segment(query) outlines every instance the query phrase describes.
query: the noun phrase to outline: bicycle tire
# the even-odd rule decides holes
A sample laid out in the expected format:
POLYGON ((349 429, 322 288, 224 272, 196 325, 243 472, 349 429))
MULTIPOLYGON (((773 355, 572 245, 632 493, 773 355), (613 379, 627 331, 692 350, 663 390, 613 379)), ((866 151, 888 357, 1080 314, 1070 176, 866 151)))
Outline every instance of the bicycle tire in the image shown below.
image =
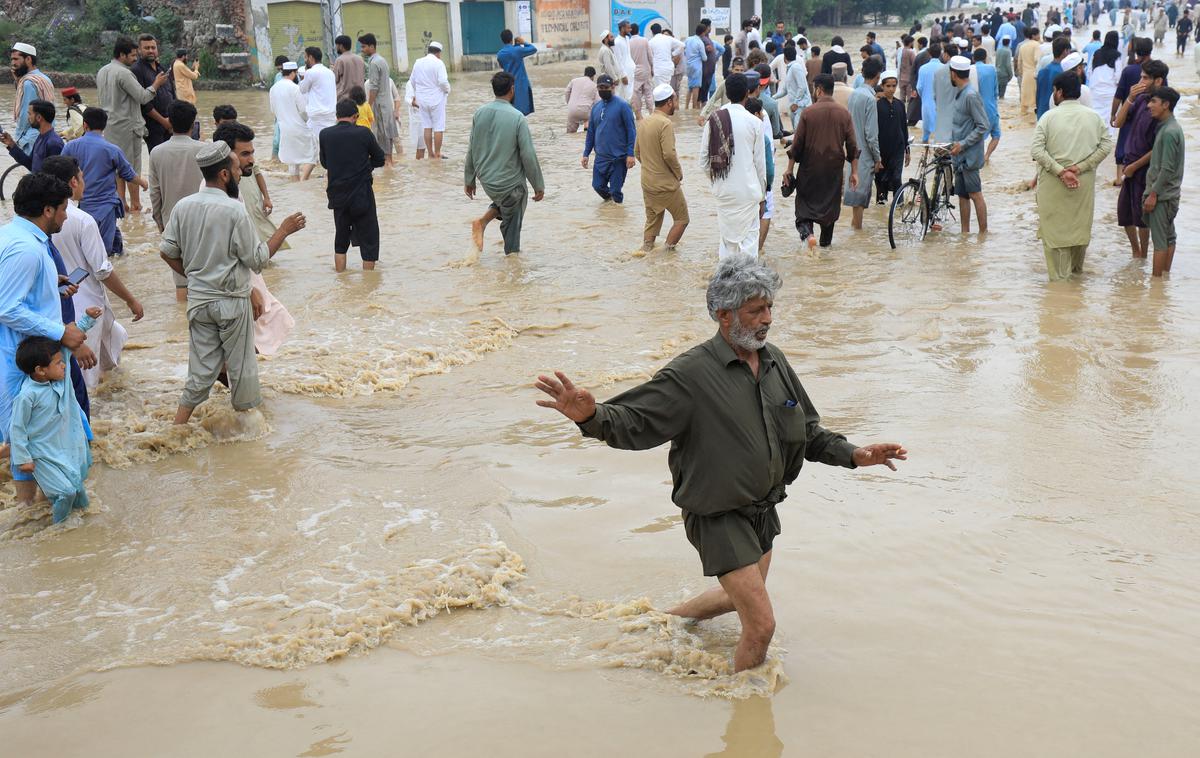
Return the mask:
POLYGON ((0 177, 0 201, 7 201, 7 196, 5 192, 4 187, 9 175, 16 169, 23 167, 20 164, 14 163, 6 169, 0 177))
POLYGON ((924 239, 927 229, 927 204, 925 195, 918 181, 914 179, 905 183, 894 195, 889 212, 888 226, 889 242, 892 249, 896 249, 898 232, 910 242, 918 242, 924 239))

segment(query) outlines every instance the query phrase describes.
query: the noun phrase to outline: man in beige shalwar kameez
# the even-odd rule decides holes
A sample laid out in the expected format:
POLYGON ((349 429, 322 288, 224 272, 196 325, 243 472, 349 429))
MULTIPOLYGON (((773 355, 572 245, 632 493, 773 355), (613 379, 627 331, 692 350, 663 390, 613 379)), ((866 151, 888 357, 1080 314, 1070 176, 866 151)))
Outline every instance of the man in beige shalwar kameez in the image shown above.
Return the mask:
POLYGON ((1067 278, 1074 273, 1080 273, 1092 231, 1095 195, 1095 169, 1112 150, 1113 142, 1108 127, 1094 110, 1078 102, 1082 83, 1074 73, 1062 73, 1054 79, 1052 96, 1059 105, 1049 111, 1037 122, 1031 150, 1032 157, 1039 167, 1036 196, 1039 216, 1039 231, 1051 281, 1067 278))

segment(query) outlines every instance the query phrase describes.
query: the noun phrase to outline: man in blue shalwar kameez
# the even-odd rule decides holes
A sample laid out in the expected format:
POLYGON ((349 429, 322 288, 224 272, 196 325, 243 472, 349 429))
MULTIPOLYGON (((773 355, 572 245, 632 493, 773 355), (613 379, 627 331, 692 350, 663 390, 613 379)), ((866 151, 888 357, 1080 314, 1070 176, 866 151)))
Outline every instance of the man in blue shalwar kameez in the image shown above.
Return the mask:
MULTIPOLYGON (((59 341, 71 350, 83 344, 85 336, 74 324, 63 324, 58 274, 49 252, 50 236, 60 230, 66 219, 70 188, 59 179, 43 174, 31 174, 22 178, 13 196, 13 206, 17 217, 0 229, 0 436, 8 442, 13 401, 26 377, 16 366, 15 353, 20 342, 30 336, 41 336, 59 341)), ((18 502, 31 504, 36 489, 32 477, 12 466, 18 502)))
POLYGON ((123 191, 118 192, 117 178, 127 182, 133 182, 148 190, 148 182, 138 175, 119 148, 106 140, 102 135, 108 120, 107 113, 102 109, 90 106, 84 113, 86 131, 83 136, 68 143, 61 154, 73 157, 77 160, 84 175, 85 192, 78 206, 96 220, 108 255, 120 255, 123 251, 123 244, 116 221, 126 214, 122 199, 123 191))
POLYGON ((511 30, 505 29, 499 34, 504 45, 497 54, 498 61, 503 70, 512 75, 515 81, 512 105, 526 116, 534 112, 532 89, 523 60, 539 51, 535 45, 527 43, 520 37, 515 38, 511 30))
POLYGON ((589 156, 594 149, 597 157, 593 169, 593 189, 606 201, 610 200, 618 204, 623 201, 623 186, 628 169, 632 168, 635 162, 636 126, 631 106, 614 93, 614 80, 606 74, 597 78, 597 93, 601 99, 592 108, 581 164, 584 168, 588 168, 589 156))

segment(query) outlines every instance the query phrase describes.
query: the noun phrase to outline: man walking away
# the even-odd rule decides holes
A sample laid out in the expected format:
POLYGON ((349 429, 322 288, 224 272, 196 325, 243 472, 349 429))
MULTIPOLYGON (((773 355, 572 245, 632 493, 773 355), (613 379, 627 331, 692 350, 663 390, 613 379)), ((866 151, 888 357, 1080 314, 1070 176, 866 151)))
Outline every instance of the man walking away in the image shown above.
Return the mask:
POLYGON ((653 250, 655 240, 662 226, 665 213, 671 213, 672 225, 666 236, 666 249, 672 252, 680 240, 689 222, 687 203, 681 185, 683 175, 677 154, 673 125, 670 119, 677 109, 677 95, 668 85, 661 85, 655 89, 655 112, 644 120, 636 135, 635 156, 642 165, 641 180, 646 218, 643 247, 646 252, 653 250))
POLYGON ((593 106, 589 120, 589 126, 581 159, 581 167, 588 168, 590 154, 595 150, 596 160, 593 169, 592 187, 605 202, 610 200, 619 204, 623 202, 623 186, 627 171, 635 164, 634 151, 637 130, 633 114, 628 104, 613 94, 614 82, 607 77, 601 77, 597 82, 597 90, 600 100, 593 106))
MULTIPOLYGON (((446 102, 450 91, 450 86, 445 65, 441 60, 442 44, 435 41, 429 44, 427 55, 413 65, 410 76, 414 94, 411 105, 418 109, 423 135, 423 143, 431 159, 439 159, 443 157, 441 152, 445 125, 446 102)), ((421 157, 419 149, 417 159, 421 157)))
POLYGON ((363 58, 353 51, 353 42, 348 35, 339 35, 335 40, 335 47, 338 54, 332 64, 331 69, 334 75, 336 87, 335 92, 338 100, 348 98, 351 90, 355 87, 365 87, 366 70, 363 58))
POLYGON ((505 29, 500 32, 500 38, 503 45, 497 54, 497 59, 502 69, 514 77, 514 95, 513 106, 527 116, 535 111, 533 100, 532 87, 525 68, 524 59, 537 53, 538 49, 535 45, 527 43, 522 37, 514 37, 511 30, 505 29))
POLYGON ((1050 281, 1065 279, 1073 273, 1081 273, 1085 254, 1091 239, 1094 209, 1096 169, 1113 148, 1113 141, 1108 127, 1095 111, 1079 103, 1080 81, 1074 73, 1064 73, 1055 78, 1053 95, 1058 104, 1037 122, 1030 153, 1038 168, 1036 192, 1039 227, 1050 281))
MULTIPOLYGON (((150 153, 148 178, 152 216, 160 233, 165 229, 175 205, 182 199, 198 192, 203 182, 203 177, 196 162, 196 155, 205 145, 191 137, 197 114, 195 107, 185 101, 178 100, 167 110, 174 134, 171 139, 156 147, 150 153)), ((187 280, 179 275, 173 273, 177 302, 187 302, 187 280)))
POLYGON ((717 219, 719 239, 719 259, 737 253, 757 255, 760 230, 760 205, 764 200, 766 188, 766 161, 761 120, 745 111, 743 103, 751 87, 746 74, 733 74, 725 82, 729 103, 712 114, 705 123, 699 149, 701 168, 711 181, 717 204, 717 219))
POLYGON ((85 191, 79 206, 96 220, 109 255, 120 255, 124 253, 123 242, 116 220, 125 216, 124 192, 126 184, 134 184, 141 188, 148 188, 148 183, 131 166, 121 149, 104 138, 109 115, 101 108, 91 107, 84 111, 84 121, 88 131, 81 137, 66 144, 62 154, 76 158, 82 168, 85 179, 85 191))
MULTIPOLYGON (((168 79, 166 72, 160 72, 149 86, 142 86, 130 68, 137 59, 137 47, 132 40, 121 36, 114 44, 113 60, 100 69, 96 78, 100 107, 107 115, 107 126, 104 131, 104 139, 118 147, 135 173, 140 174, 142 163, 142 139, 146 134, 146 127, 141 108, 155 99, 158 88, 165 86, 168 79)), ((128 187, 129 195, 128 210, 135 212, 141 209, 139 188, 135 185, 128 187)), ((97 218, 103 232, 104 223, 97 218)))
POLYGON ((840 215, 844 165, 850 163, 850 185, 857 186, 859 153, 850 112, 833 100, 834 81, 831 75, 821 73, 813 80, 817 100, 802 115, 789 150, 789 164, 783 180, 783 192, 796 191, 795 221, 801 240, 812 249, 819 244, 812 225, 820 225, 820 247, 828 247, 832 242, 834 226, 840 215))
POLYGON ((379 255, 380 237, 372 179, 373 168, 383 167, 386 157, 370 130, 356 126, 357 105, 347 97, 337 104, 338 124, 322 131, 320 137, 320 164, 327 169, 327 187, 328 207, 334 210, 335 230, 334 249, 335 272, 342 273, 346 267, 346 254, 351 243, 359 248, 364 270, 373 270, 379 255))
POLYGON ((335 75, 321 63, 323 54, 320 48, 308 46, 305 50, 306 68, 303 79, 299 86, 300 93, 305 96, 305 111, 308 118, 307 125, 311 133, 314 146, 318 143, 320 131, 336 122, 336 108, 337 96, 335 75))
POLYGON ((273 85, 270 91, 270 107, 276 119, 280 134, 279 158, 288 168, 289 177, 293 181, 303 181, 309 178, 317 161, 317 144, 308 128, 304 97, 296 81, 297 75, 297 63, 288 61, 282 64, 281 79, 273 85))
POLYGON ((253 337, 253 310, 250 298, 250 272, 259 272, 289 235, 305 227, 305 218, 299 213, 285 218, 275 235, 261 243, 243 206, 237 200, 240 165, 227 143, 219 141, 204 145, 196 159, 204 177, 205 187, 198 193, 181 200, 172 213, 160 243, 160 257, 176 272, 188 280, 189 363, 186 384, 173 422, 178 425, 187 424, 196 406, 205 401, 219 375, 226 370, 230 382, 232 406, 238 411, 247 411, 262 404, 253 337))
POLYGON ((882 166, 879 142, 878 108, 875 87, 883 66, 880 59, 872 55, 863 60, 861 74, 864 82, 852 93, 848 109, 851 115, 855 133, 855 140, 860 150, 857 181, 852 187, 847 176, 847 186, 843 189, 844 203, 852 208, 852 229, 862 229, 863 212, 870 203, 874 175, 882 166))
POLYGON ((1153 276, 1158 277, 1170 272, 1176 245, 1175 218, 1178 212, 1185 158, 1184 134, 1173 113, 1180 96, 1176 90, 1166 86, 1155 89, 1147 106, 1152 116, 1160 125, 1155 138, 1145 189, 1144 209, 1154 245, 1153 276))
POLYGON ((464 168, 464 190, 468 198, 474 199, 477 179, 492 202, 483 215, 472 223, 472 237, 477 250, 482 250, 485 227, 494 219, 500 218, 505 255, 520 252, 520 233, 528 198, 527 183, 533 187, 535 203, 543 199, 545 186, 526 118, 511 105, 514 81, 512 75, 502 71, 493 76, 491 82, 496 99, 478 109, 473 118, 470 142, 464 168))
POLYGON ((635 65, 635 72, 633 80, 633 90, 631 104, 637 119, 641 119, 643 107, 648 113, 652 108, 652 97, 654 69, 652 53, 647 39, 639 34, 638 24, 630 24, 629 50, 635 65))

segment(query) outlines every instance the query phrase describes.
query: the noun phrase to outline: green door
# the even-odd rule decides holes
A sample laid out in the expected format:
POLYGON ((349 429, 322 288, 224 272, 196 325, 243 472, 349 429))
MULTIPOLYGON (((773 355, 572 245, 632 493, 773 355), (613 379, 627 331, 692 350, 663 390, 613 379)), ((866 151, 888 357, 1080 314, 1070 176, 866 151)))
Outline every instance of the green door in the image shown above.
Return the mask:
POLYGON ((504 2, 461 2, 460 9, 463 38, 463 52, 468 55, 485 54, 496 54, 502 46, 499 35, 504 28, 504 2))
POLYGON ((397 66, 392 44, 392 25, 389 5, 371 0, 358 0, 354 2, 348 2, 341 6, 343 33, 355 40, 357 50, 357 37, 369 32, 374 34, 378 43, 377 52, 387 60, 392 67, 397 66))
POLYGON ((290 0, 268 4, 269 37, 273 56, 286 55, 291 61, 299 61, 303 66, 303 50, 309 46, 324 47, 324 28, 321 7, 318 3, 290 0))
POLYGON ((443 60, 449 62, 452 57, 447 3, 426 1, 405 4, 404 8, 409 65, 410 69, 413 63, 426 55, 426 49, 432 41, 439 41, 443 47, 443 60))

